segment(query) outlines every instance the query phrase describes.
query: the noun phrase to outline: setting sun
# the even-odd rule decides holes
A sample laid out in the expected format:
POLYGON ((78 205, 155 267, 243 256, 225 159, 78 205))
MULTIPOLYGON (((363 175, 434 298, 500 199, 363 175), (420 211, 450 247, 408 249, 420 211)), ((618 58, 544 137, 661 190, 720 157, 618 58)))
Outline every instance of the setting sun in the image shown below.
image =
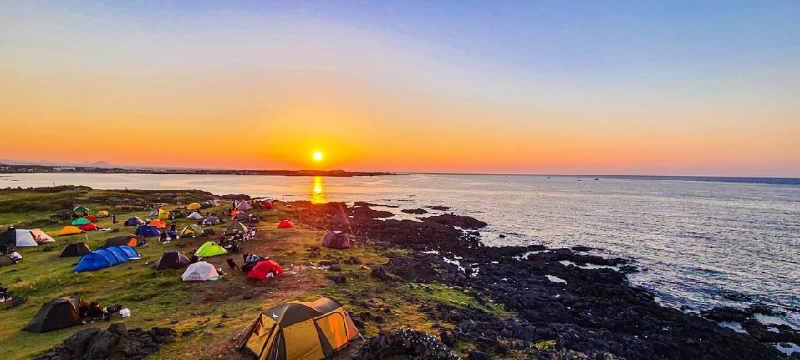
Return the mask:
POLYGON ((323 155, 322 152, 318 151, 315 151, 313 154, 313 159, 316 161, 321 161, 323 159, 323 155))

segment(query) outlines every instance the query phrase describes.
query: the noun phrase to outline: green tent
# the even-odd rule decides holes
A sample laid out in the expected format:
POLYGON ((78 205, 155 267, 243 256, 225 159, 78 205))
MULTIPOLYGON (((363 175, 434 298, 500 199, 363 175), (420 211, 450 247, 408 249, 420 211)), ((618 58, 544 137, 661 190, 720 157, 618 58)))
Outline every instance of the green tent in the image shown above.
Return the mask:
POLYGON ((227 250, 226 250, 216 243, 211 241, 205 243, 196 251, 195 255, 202 257, 211 257, 220 255, 227 254, 227 250))
POLYGON ((90 210, 87 208, 83 206, 79 205, 73 209, 73 214, 77 215, 78 216, 83 216, 88 215, 90 210))
POLYGON ((232 233, 234 228, 235 229, 241 233, 245 233, 249 230, 248 229, 245 225, 240 222, 232 222, 226 229, 226 233, 232 233))
POLYGON ((91 221, 89 219, 85 218, 79 218, 72 222, 72 225, 77 226, 91 223, 91 221))
POLYGON ((197 237, 203 235, 204 233, 203 228, 196 224, 192 224, 188 226, 187 226, 181 231, 180 236, 182 237, 186 236, 197 237))

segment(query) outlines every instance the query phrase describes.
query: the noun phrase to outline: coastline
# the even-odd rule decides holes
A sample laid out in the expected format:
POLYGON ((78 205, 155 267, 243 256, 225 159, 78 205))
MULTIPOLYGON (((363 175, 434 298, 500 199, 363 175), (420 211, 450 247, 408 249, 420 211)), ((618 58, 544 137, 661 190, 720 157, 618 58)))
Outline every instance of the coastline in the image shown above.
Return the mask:
MULTIPOLYGON (((722 321, 738 318, 752 335, 738 333, 699 316, 659 305, 648 291, 629 285, 624 274, 636 270, 627 259, 607 259, 586 254, 588 248, 550 249, 539 246, 485 248, 476 230, 486 225, 480 219, 452 214, 428 216, 421 221, 387 219, 392 213, 371 209, 371 203, 357 203, 350 207, 343 203, 313 204, 307 201, 277 202, 276 210, 253 211, 264 218, 256 241, 244 243, 247 249, 266 253, 286 266, 288 274, 268 283, 252 284, 235 277, 239 275, 231 271, 222 282, 186 287, 172 276, 158 277, 159 287, 150 294, 117 278, 108 302, 124 298, 134 310, 134 318, 124 321, 142 326, 170 326, 182 333, 176 344, 164 347, 153 357, 166 358, 192 354, 192 345, 209 339, 225 339, 202 356, 218 355, 228 358, 246 358, 233 351, 232 341, 226 341, 241 331, 256 308, 286 300, 330 296, 344 303, 360 330, 369 340, 349 346, 339 357, 368 355, 381 350, 369 347, 373 340, 388 341, 392 330, 407 326, 435 335, 459 356, 475 359, 494 357, 563 358, 694 359, 779 359, 782 355, 768 343, 799 341, 796 331, 779 327, 777 333, 751 319, 754 313, 765 309, 737 312, 732 309, 716 309, 703 316, 722 321), (317 246, 325 230, 345 229, 350 232, 356 245, 349 250, 330 251, 317 246), (291 218, 299 228, 290 232, 276 231, 273 225, 281 218, 291 218), (187 319, 170 317, 176 306, 192 308, 180 310, 187 319), (174 299, 160 293, 165 288, 182 295, 174 299), (591 263, 600 268, 585 268, 591 263)), ((66 187, 39 190, 43 194, 64 195, 65 201, 82 201, 116 209, 121 214, 143 214, 143 205, 153 201, 165 204, 166 209, 177 208, 191 200, 210 197, 228 199, 241 196, 217 196, 200 191, 98 191, 83 187, 66 187)), ((21 272, 0 268, 0 281, 32 300, 19 308, 0 308, 0 314, 17 311, 18 320, 27 317, 39 306, 38 299, 75 292, 71 284, 60 282, 44 290, 37 285, 50 279, 15 284, 7 279, 35 273, 33 266, 52 261, 52 253, 38 248, 25 251, 21 272)), ((108 269, 93 276, 117 277, 119 271, 149 280, 154 274, 148 267, 136 263, 125 270, 108 269)), ((143 250, 143 258, 155 256, 178 245, 155 244, 143 250)), ((60 221, 41 219, 19 225, 49 229, 59 226, 60 221)), ((41 344, 51 347, 78 329, 65 329, 41 344)), ((16 324, 12 332, 0 333, 0 344, 20 339, 16 324)), ((190 250, 208 239, 187 239, 183 246, 190 250)), ((94 244, 105 238, 106 234, 92 234, 94 244)), ((223 266, 224 259, 212 258, 215 265, 223 266)), ((25 193, 23 204, 30 204, 30 194, 25 193)), ((37 334, 31 337, 41 341, 46 335, 37 334)), ((46 205, 63 206, 52 200, 46 205)), ((80 275, 70 274, 72 279, 81 279, 80 275)))

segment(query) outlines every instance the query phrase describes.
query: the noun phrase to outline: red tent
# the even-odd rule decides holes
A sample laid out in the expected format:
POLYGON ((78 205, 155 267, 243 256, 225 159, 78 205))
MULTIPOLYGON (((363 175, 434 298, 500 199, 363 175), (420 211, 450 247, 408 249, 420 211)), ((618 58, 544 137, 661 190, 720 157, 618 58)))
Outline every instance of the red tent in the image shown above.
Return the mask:
POLYGON ((85 224, 78 226, 81 230, 86 231, 95 231, 99 229, 94 223, 87 223, 89 224, 85 224))
POLYGON ((266 202, 262 202, 261 205, 262 209, 273 209, 274 207, 274 203, 273 205, 272 201, 264 201, 266 202))
POLYGON ((94 216, 88 215, 83 217, 91 221, 92 222, 97 222, 98 220, 98 218, 94 216))
POLYGON ((292 228, 294 227, 291 221, 287 220, 283 220, 279 223, 278 228, 292 228))
POLYGON ((247 278, 257 280, 267 280, 270 272, 275 276, 281 275, 283 271, 282 267, 276 262, 272 260, 265 260, 257 263, 251 271, 247 274, 247 278))

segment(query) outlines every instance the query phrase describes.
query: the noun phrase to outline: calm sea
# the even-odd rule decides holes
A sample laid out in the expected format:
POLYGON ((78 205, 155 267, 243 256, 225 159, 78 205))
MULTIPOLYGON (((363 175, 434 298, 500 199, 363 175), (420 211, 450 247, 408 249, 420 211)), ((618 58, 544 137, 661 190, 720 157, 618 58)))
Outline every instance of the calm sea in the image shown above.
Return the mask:
MULTIPOLYGON (((483 232, 484 241, 490 245, 525 244, 542 244, 553 247, 588 246, 603 249, 602 255, 632 258, 643 271, 629 276, 633 283, 650 289, 667 305, 698 310, 720 305, 743 306, 756 301, 771 305, 788 314, 778 318, 764 318, 765 322, 787 322, 795 328, 800 327, 800 182, 796 179, 750 179, 615 177, 530 176, 478 175, 433 175, 419 174, 377 177, 343 178, 203 175, 50 174, 12 174, 0 176, 0 187, 43 186, 70 184, 109 189, 201 189, 217 194, 244 193, 255 196, 268 196, 279 200, 346 201, 360 200, 411 208, 438 205, 449 206, 453 212, 473 216, 490 224, 483 232)), ((387 207, 401 218, 414 218, 395 209, 387 207)))

